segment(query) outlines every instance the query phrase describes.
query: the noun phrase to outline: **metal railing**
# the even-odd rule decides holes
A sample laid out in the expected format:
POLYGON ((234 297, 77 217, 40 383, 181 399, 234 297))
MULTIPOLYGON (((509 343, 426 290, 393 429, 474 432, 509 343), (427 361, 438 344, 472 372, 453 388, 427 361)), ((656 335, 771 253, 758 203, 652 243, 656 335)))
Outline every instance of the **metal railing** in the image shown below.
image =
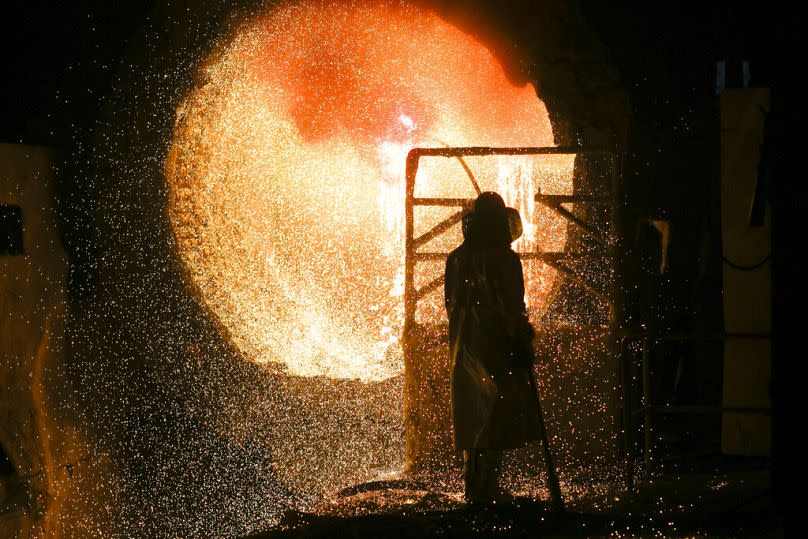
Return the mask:
POLYGON ((653 419, 655 415, 679 414, 721 414, 729 412, 734 413, 758 415, 769 415, 772 411, 767 407, 737 407, 694 405, 652 405, 651 378, 651 355, 656 346, 666 342, 700 342, 715 341, 724 342, 737 339, 771 339, 771 333, 731 333, 711 334, 675 333, 625 332, 619 338, 618 352, 621 365, 620 383, 622 387, 622 418, 624 477, 626 488, 630 491, 634 489, 634 439, 633 416, 643 416, 643 458, 646 477, 650 477, 654 473, 653 428, 653 419), (640 357, 642 388, 641 406, 636 409, 632 406, 636 363, 628 351, 629 343, 641 341, 640 357))
POLYGON ((405 318, 405 327, 414 324, 418 300, 441 285, 444 277, 439 277, 419 289, 415 289, 414 278, 417 262, 444 260, 449 252, 417 252, 419 248, 460 222, 464 213, 473 205, 475 199, 415 197, 415 185, 419 162, 422 157, 458 158, 479 195, 480 188, 463 159, 470 156, 527 155, 579 155, 596 154, 609 156, 612 188, 610 196, 551 194, 536 193, 535 200, 558 214, 606 249, 608 253, 526 252, 518 253, 525 260, 538 260, 553 267, 566 278, 572 280, 599 298, 611 304, 615 301, 613 291, 598 290, 561 263, 565 260, 604 257, 614 257, 619 243, 615 228, 617 220, 615 214, 621 204, 618 198, 616 163, 614 155, 611 151, 595 148, 569 147, 447 147, 443 148, 414 148, 409 152, 406 160, 405 241, 405 280, 404 284, 405 318), (612 230, 607 238, 594 227, 565 208, 561 204, 578 202, 603 204, 610 205, 612 212, 612 230), (415 223, 414 208, 418 206, 430 206, 457 207, 461 209, 416 238, 414 234, 415 223))
MULTIPOLYGON (((475 198, 415 197, 417 171, 421 157, 441 157, 458 159, 477 194, 482 190, 463 158, 473 156, 562 155, 596 155, 608 158, 609 194, 604 196, 589 194, 547 194, 539 192, 534 196, 537 202, 560 216, 599 246, 600 252, 575 253, 567 252, 519 252, 520 257, 526 260, 537 260, 555 269, 564 278, 580 286, 593 296, 606 303, 609 309, 609 326, 614 336, 622 325, 622 291, 626 289, 620 283, 621 239, 622 235, 618 233, 618 214, 622 206, 621 193, 617 171, 617 159, 612 151, 596 148, 568 147, 445 147, 441 148, 414 148, 408 153, 406 161, 404 309, 405 318, 403 344, 405 367, 405 395, 410 395, 411 384, 415 387, 419 369, 415 369, 418 351, 415 341, 416 314, 419 301, 442 285, 444 278, 442 274, 419 288, 415 284, 416 265, 423 262, 445 260, 449 252, 422 252, 417 250, 461 222, 464 213, 470 210, 475 198), (606 290, 600 289, 577 273, 564 262, 583 259, 607 260, 606 270, 612 276, 606 290), (599 204, 609 207, 609 229, 605 234, 594 225, 561 206, 567 203, 599 204), (415 207, 457 207, 457 211, 422 234, 415 236, 415 207)), ((409 408, 421 404, 410 402, 405 396, 406 451, 408 464, 418 459, 411 454, 412 443, 410 425, 419 425, 418 420, 409 421, 410 416, 419 416, 409 408)))

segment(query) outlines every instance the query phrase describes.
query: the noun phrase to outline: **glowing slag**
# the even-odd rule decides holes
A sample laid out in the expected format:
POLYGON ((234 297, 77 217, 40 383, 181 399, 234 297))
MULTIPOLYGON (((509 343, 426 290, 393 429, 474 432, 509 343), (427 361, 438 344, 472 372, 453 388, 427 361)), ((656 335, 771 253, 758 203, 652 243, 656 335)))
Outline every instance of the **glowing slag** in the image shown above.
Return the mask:
MULTIPOLYGON (((182 257, 202 298, 248 359, 298 375, 378 381, 399 375, 403 368, 399 339, 403 322, 404 168, 406 154, 412 147, 450 145, 551 146, 553 139, 547 112, 531 85, 514 86, 492 54, 476 40, 425 9, 384 3, 304 2, 274 8, 252 19, 204 63, 195 86, 177 110, 176 125, 166 170, 170 190, 169 213, 182 257)), ((483 188, 496 190, 522 212, 526 232, 517 249, 562 250, 567 230, 532 201, 537 187, 555 193, 571 190, 572 162, 568 157, 469 159, 468 163, 483 188)), ((417 181, 418 195, 474 197, 472 187, 456 160, 424 159, 417 181)), ((545 308, 555 273, 544 265, 526 266, 527 299, 533 310, 545 308)), ((419 316, 438 324, 444 315, 438 298, 431 298, 419 316)), ((449 250, 460 240, 456 230, 427 247, 449 250)), ((447 214, 423 214, 416 235, 447 214)))

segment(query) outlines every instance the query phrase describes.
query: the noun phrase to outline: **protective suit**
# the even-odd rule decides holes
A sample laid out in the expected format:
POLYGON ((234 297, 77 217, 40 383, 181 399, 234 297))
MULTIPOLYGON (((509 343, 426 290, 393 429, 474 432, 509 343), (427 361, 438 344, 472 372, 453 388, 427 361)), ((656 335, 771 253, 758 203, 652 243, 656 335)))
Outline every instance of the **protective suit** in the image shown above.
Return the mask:
POLYGON ((483 193, 477 198, 473 214, 464 221, 464 243, 450 254, 446 262, 445 283, 445 299, 448 317, 452 372, 451 389, 455 448, 464 451, 467 500, 476 501, 493 497, 498 489, 498 474, 501 450, 514 449, 539 438, 539 416, 536 393, 530 377, 532 328, 528 322, 524 300, 524 285, 521 259, 509 246, 512 241, 505 204, 496 193, 483 193))

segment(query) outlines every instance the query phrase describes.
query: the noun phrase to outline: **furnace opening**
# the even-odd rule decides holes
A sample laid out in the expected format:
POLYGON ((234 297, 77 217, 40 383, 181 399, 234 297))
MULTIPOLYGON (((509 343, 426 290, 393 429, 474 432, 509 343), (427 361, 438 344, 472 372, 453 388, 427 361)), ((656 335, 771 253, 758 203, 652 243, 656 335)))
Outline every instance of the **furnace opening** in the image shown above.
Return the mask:
MULTIPOLYGON (((493 54, 479 42, 425 8, 389 3, 300 2, 268 9, 250 20, 202 66, 196 85, 179 107, 166 170, 170 192, 168 209, 181 256, 203 300, 248 359, 297 375, 378 381, 398 376, 403 369, 400 340, 403 320, 404 225, 404 168, 406 153, 415 146, 551 146, 554 142, 548 113, 532 85, 514 86, 493 54)), ((539 162, 526 157, 501 157, 468 163, 483 188, 496 190, 521 211, 526 231, 522 247, 562 251, 567 232, 532 202, 538 188, 557 193, 572 192, 572 158, 546 156, 539 162)), ((419 189, 437 196, 468 196, 470 187, 459 164, 448 161, 419 172, 419 189)), ((538 313, 547 305, 555 274, 551 268, 538 264, 526 269, 528 303, 538 313)), ((444 323, 439 301, 419 315, 427 322, 444 323)), ((436 241, 455 242, 451 235, 436 241)))

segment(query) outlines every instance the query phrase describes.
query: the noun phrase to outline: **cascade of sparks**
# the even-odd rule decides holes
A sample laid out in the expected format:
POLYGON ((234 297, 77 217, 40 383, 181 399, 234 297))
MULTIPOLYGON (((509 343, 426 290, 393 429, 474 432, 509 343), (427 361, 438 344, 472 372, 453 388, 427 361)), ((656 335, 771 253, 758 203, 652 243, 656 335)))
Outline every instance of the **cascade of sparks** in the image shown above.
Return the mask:
MULTIPOLYGON (((406 154, 413 147, 448 145, 551 146, 553 139, 547 111, 531 85, 514 86, 492 54, 476 40, 423 8, 389 3, 300 2, 271 9, 247 24, 206 63, 196 86, 181 105, 166 169, 170 188, 169 210, 182 256, 204 300, 248 359, 298 375, 376 381, 393 378, 404 370, 399 342, 403 320, 404 230, 404 175, 406 154)), ((572 159, 564 156, 470 158, 468 164, 484 190, 496 190, 522 214, 525 234, 513 247, 520 251, 564 249, 565 224, 534 203, 535 191, 570 193, 572 186, 572 159)), ((423 159, 416 182, 416 195, 473 197, 475 193, 457 160, 423 159)), ((535 313, 547 307, 555 273, 545 265, 525 263, 527 303, 535 313)), ((432 295, 418 312, 422 320, 440 324, 445 317, 438 294, 432 295)), ((416 235, 448 215, 446 208, 416 212, 416 235)), ((449 250, 459 243, 459 227, 428 244, 426 250, 449 250)), ((442 265, 423 268, 421 280, 429 281, 442 265)))

